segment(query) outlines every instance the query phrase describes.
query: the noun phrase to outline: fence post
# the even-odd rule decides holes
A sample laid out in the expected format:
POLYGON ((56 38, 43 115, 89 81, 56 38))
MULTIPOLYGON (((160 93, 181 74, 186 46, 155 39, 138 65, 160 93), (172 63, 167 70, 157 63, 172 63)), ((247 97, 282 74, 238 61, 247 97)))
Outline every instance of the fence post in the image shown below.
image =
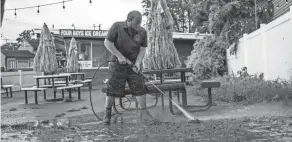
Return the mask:
POLYGON ((23 87, 22 82, 23 77, 22 74, 22 70, 18 70, 19 76, 19 86, 22 88, 23 87))
POLYGON ((267 46, 266 41, 267 43, 266 38, 266 24, 260 24, 261 33, 262 39, 262 51, 263 61, 264 69, 263 74, 264 72, 264 80, 267 80, 268 78, 268 73, 267 62, 268 64, 267 59, 267 53, 266 49, 267 51, 267 46))
POLYGON ((248 39, 247 38, 248 34, 244 33, 246 34, 243 34, 243 38, 244 50, 244 66, 246 66, 247 68, 248 62, 248 39))

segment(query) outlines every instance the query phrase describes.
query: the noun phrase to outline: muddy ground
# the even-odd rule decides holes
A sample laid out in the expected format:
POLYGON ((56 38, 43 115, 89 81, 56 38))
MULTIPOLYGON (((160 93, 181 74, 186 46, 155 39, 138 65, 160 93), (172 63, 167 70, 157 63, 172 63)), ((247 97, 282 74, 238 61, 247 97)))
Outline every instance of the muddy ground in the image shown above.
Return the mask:
MULTIPOLYGON (((39 95, 40 105, 28 104, 24 104, 24 92, 15 92, 13 98, 7 98, 2 93, 1 102, 1 141, 153 141, 157 142, 164 141, 292 141, 292 107, 284 104, 280 102, 276 103, 270 103, 242 106, 218 102, 207 111, 191 113, 198 121, 189 122, 183 115, 175 116, 171 115, 168 109, 168 101, 165 99, 165 109, 163 112, 161 107, 160 98, 157 107, 150 109, 150 112, 156 120, 146 123, 139 123, 136 116, 135 111, 120 115, 113 115, 111 126, 103 126, 92 113, 89 103, 89 96, 87 90, 82 90, 82 100, 76 100, 77 93, 73 94, 74 99, 72 102, 58 101, 44 101, 41 94, 39 95)), ((103 114, 104 96, 99 89, 93 91, 93 101, 94 107, 100 118, 103 114)), ((197 104, 205 100, 201 98, 193 95, 189 92, 189 104, 197 104)), ((149 105, 154 103, 155 100, 153 96, 148 96, 147 101, 149 105)), ((29 102, 33 103, 33 94, 29 94, 29 102)), ((53 98, 49 94, 48 99, 53 98)), ((59 91, 58 97, 61 96, 59 91)))

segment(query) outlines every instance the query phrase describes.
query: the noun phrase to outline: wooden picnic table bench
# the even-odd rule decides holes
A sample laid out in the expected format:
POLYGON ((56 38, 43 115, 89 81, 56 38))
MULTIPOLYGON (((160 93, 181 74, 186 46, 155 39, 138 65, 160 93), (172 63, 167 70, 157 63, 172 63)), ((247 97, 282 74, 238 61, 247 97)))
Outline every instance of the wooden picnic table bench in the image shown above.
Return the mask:
POLYGON ((64 99, 64 90, 68 90, 69 94, 69 98, 72 98, 72 89, 78 88, 78 99, 81 99, 81 95, 80 88, 84 85, 82 84, 76 84, 72 85, 60 87, 57 87, 57 90, 61 90, 62 92, 62 96, 64 99))
POLYGON ((8 98, 10 92, 10 97, 13 97, 12 87, 15 86, 11 84, 7 85, 3 85, 3 81, 1 76, 1 89, 5 90, 7 96, 8 98), (8 90, 9 90, 9 91, 8 92, 8 90))
POLYGON ((35 104, 38 104, 38 96, 37 92, 40 91, 44 91, 44 100, 46 100, 46 89, 48 88, 42 88, 33 87, 29 88, 21 88, 22 91, 25 91, 25 104, 28 104, 28 100, 27 93, 29 91, 33 91, 34 92, 35 104))

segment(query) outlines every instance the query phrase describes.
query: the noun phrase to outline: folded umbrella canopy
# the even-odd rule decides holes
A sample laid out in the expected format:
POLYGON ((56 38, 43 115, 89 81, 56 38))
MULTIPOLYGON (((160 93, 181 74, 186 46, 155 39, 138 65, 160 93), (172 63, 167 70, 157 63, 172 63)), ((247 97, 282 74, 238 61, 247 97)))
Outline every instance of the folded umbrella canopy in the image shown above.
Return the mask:
POLYGON ((54 42, 54 38, 50 31, 49 30, 46 24, 44 23, 42 31, 40 37, 40 42, 37 51, 35 55, 34 62, 34 70, 37 72, 43 72, 46 74, 53 74, 57 73, 58 65, 56 55, 56 48, 54 42))
POLYGON ((67 72, 71 73, 75 73, 78 72, 79 67, 78 58, 78 50, 75 38, 73 36, 70 43, 70 45, 67 55, 68 53, 67 58, 67 72))
POLYGON ((146 48, 146 53, 143 62, 143 66, 146 68, 154 70, 174 68, 181 65, 181 63, 179 59, 177 51, 173 43, 173 32, 173 19, 169 10, 168 9, 167 5, 166 0, 152 0, 151 3, 151 7, 147 22, 148 44, 148 48, 146 48))

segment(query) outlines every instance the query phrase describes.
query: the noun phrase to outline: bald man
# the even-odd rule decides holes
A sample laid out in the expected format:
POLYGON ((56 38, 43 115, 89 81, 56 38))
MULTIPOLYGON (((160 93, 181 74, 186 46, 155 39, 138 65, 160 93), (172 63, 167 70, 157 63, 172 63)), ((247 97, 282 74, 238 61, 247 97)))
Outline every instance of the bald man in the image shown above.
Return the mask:
POLYGON ((105 115, 103 120, 104 124, 110 124, 111 114, 114 97, 123 97, 124 95, 126 82, 127 82, 132 93, 132 95, 136 96, 139 106, 139 114, 142 121, 152 119, 152 117, 146 107, 146 92, 145 83, 143 77, 137 73, 141 70, 142 61, 145 55, 147 44, 147 33, 145 29, 141 26, 142 16, 140 12, 136 11, 131 11, 128 15, 126 21, 119 22, 115 22, 111 27, 105 39, 104 44, 107 49, 112 53, 112 60, 118 61, 109 63, 109 79, 107 85, 106 108, 105 115), (134 63, 135 67, 129 65, 134 63))

